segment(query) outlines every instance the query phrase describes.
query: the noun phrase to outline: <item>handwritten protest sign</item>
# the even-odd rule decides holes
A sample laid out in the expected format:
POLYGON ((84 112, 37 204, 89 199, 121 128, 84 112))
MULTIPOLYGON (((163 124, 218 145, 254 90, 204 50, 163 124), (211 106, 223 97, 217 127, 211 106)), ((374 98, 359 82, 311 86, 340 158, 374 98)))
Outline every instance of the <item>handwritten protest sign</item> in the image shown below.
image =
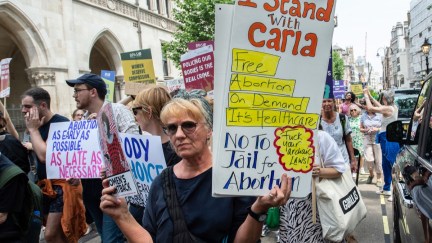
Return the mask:
POLYGON ((105 97, 105 101, 112 102, 113 102, 114 98, 114 93, 115 75, 115 71, 113 71, 101 70, 101 77, 105 83, 107 88, 107 93, 105 97))
POLYGON ((281 174, 286 173, 293 179, 292 197, 305 197, 311 192, 311 172, 315 159, 315 140, 323 94, 334 25, 334 12, 335 2, 332 0, 288 2, 272 1, 238 0, 233 8, 226 5, 217 5, 216 9, 215 68, 215 80, 220 80, 221 85, 216 85, 214 90, 215 104, 215 113, 222 116, 215 119, 214 136, 213 196, 247 195, 256 196, 265 194, 280 182, 281 174))
POLYGON ((361 83, 359 84, 352 84, 350 85, 351 91, 352 92, 358 97, 361 98, 363 97, 363 88, 361 83))
POLYGON ((169 92, 173 92, 173 91, 181 89, 185 89, 185 86, 183 78, 176 78, 178 79, 167 80, 165 81, 169 92))
POLYGON ((10 94, 10 86, 9 81, 10 83, 10 78, 9 65, 12 58, 5 58, 0 61, 0 98, 8 97, 10 94))
POLYGON ((151 184, 156 176, 159 175, 166 166, 165 160, 162 148, 161 140, 159 136, 143 135, 139 135, 120 133, 120 137, 122 141, 122 146, 124 153, 125 151, 126 158, 129 164, 137 186, 138 195, 125 197, 127 201, 144 207, 146 206, 147 199, 151 184))
POLYGON ((212 46, 213 51, 214 49, 214 41, 212 40, 208 40, 210 41, 201 41, 188 43, 187 48, 188 46, 188 50, 194 50, 200 48, 204 46, 212 46))
POLYGON ((197 89, 202 89, 208 91, 213 90, 214 72, 214 59, 213 50, 212 46, 203 46, 203 47, 193 50, 181 56, 181 66, 186 90, 197 89))
POLYGON ((55 179, 78 178, 84 179, 89 178, 100 178, 100 171, 102 164, 101 151, 98 142, 98 129, 96 120, 81 120, 83 121, 51 123, 47 143, 46 159, 47 179, 55 179))
POLYGON ((152 57, 151 53, 151 49, 146 49, 124 53, 121 53, 122 67, 123 67, 125 86, 125 94, 135 95, 147 85, 156 83, 155 74, 154 70, 152 57))
POLYGON ((120 197, 133 196, 137 194, 137 190, 130 167, 121 146, 121 143, 117 126, 113 113, 112 104, 107 102, 98 113, 97 118, 99 137, 99 141, 102 153, 102 156, 106 171, 106 175, 109 180, 109 186, 116 186, 116 196, 120 197))

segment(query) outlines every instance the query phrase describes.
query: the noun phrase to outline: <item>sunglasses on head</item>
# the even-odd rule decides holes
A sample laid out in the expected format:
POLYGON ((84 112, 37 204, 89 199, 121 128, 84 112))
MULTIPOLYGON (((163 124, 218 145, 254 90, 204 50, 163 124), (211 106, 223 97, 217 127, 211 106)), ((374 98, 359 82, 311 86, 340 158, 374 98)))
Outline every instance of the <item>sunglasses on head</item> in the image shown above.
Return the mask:
POLYGON ((195 132, 196 128, 198 123, 190 121, 186 121, 179 124, 167 124, 167 125, 163 127, 163 131, 169 136, 171 136, 177 133, 178 127, 180 126, 184 134, 190 134, 194 132, 195 132))

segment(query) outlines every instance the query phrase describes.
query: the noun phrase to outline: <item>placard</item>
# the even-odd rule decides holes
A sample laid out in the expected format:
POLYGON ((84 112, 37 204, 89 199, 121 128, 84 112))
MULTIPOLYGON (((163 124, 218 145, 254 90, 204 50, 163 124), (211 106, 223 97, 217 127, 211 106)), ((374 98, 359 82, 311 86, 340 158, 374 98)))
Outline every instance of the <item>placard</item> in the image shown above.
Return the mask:
POLYGON ((213 90, 214 84, 214 59, 213 50, 212 46, 204 46, 197 49, 190 51, 186 53, 181 56, 181 66, 186 90, 198 89, 202 89, 206 91, 210 91, 213 90))
POLYGON ((10 60, 11 62, 12 58, 5 58, 0 61, 0 98, 9 97, 10 93, 10 74, 9 70, 10 60))
POLYGON ((214 49, 214 41, 212 40, 208 40, 210 41, 201 41, 188 43, 187 48, 188 46, 188 50, 194 50, 200 48, 204 46, 212 46, 213 51, 214 49))
POLYGON ((114 93, 115 75, 115 71, 101 70, 101 77, 105 83, 107 88, 107 93, 105 97, 105 101, 112 102, 113 102, 114 98, 114 93))
POLYGON ((125 155, 122 149, 121 143, 117 126, 113 115, 112 104, 107 102, 98 113, 97 118, 99 137, 99 141, 102 153, 102 156, 106 171, 106 175, 109 180, 109 186, 116 186, 116 196, 119 197, 133 196, 137 194, 137 188, 134 181, 131 170, 125 155))
POLYGON ((216 9, 216 58, 215 80, 221 81, 221 85, 216 85, 214 90, 215 104, 215 121, 222 120, 215 124, 214 131, 213 192, 213 196, 263 195, 280 183, 281 174, 287 173, 293 180, 292 197, 305 197, 311 192, 311 172, 315 158, 314 131, 318 126, 330 48, 334 25, 334 1, 298 1, 298 3, 248 0, 237 1, 231 12, 226 5, 219 5, 216 9), (218 39, 229 39, 228 45, 218 39))
POLYGON ((185 89, 185 86, 183 78, 176 78, 178 79, 167 80, 165 81, 169 92, 171 93, 172 92, 181 89, 185 89))
POLYGON ((120 133, 120 137, 122 142, 122 148, 125 154, 135 180, 138 190, 138 194, 134 196, 130 196, 126 197, 126 200, 140 206, 145 208, 151 184, 157 175, 158 175, 166 168, 166 164, 164 156, 160 136, 142 135, 120 133))
POLYGON ((47 146, 46 155, 46 161, 47 179, 57 179, 78 178, 82 179, 91 178, 100 178, 100 171, 102 164, 101 152, 98 141, 98 128, 96 120, 83 120, 79 121, 52 123, 49 130, 48 138, 46 142, 47 146))
POLYGON ((138 94, 140 90, 144 89, 146 85, 151 84, 155 84, 156 82, 151 52, 151 49, 144 49, 130 52, 122 53, 121 54, 122 65, 124 74, 125 88, 125 93, 130 95, 134 95, 138 94))

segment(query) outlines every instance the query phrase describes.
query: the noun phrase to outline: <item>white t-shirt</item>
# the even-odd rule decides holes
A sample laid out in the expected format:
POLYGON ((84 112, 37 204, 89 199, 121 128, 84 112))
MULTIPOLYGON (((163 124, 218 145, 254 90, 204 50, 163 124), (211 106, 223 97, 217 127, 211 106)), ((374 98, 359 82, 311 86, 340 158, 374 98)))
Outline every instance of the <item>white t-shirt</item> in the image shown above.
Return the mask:
MULTIPOLYGON (((348 152, 345 143, 343 139, 343 131, 341 122, 339 117, 339 113, 336 113, 336 118, 334 122, 333 123, 329 123, 325 122, 322 118, 321 123, 323 130, 327 132, 336 142, 339 148, 346 163, 350 163, 350 160, 348 152)), ((345 115, 345 133, 346 135, 351 134, 352 131, 347 117, 345 115)))
MULTIPOLYGON (((343 157, 335 141, 327 132, 323 131, 318 131, 318 142, 319 152, 321 157, 323 161, 324 167, 329 168, 335 168, 339 173, 344 173, 346 168, 347 168, 343 157)), ((316 158, 315 163, 318 164, 320 163, 319 155, 316 152, 316 158)))

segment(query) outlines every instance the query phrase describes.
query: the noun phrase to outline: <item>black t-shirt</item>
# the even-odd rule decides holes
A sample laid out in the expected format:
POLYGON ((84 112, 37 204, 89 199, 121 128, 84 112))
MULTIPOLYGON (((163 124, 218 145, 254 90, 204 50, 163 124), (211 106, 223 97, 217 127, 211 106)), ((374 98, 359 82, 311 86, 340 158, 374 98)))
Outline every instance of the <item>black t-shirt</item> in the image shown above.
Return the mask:
MULTIPOLYGON (((174 174, 174 181, 176 188, 177 197, 189 230, 193 234, 206 242, 232 242, 240 225, 245 221, 247 214, 246 208, 252 205, 256 198, 254 197, 226 197, 220 198, 212 197, 212 168, 195 177, 190 179, 179 179, 174 174)), ((156 177, 151 186, 143 220, 143 226, 151 235, 154 242, 172 242, 173 232, 173 224, 168 211, 164 197, 163 186, 163 177, 160 175, 156 177)))
POLYGON ((25 197, 25 190, 28 179, 25 174, 19 174, 13 178, 2 188, 0 188, 0 212, 4 213, 8 213, 7 219, 4 223, 0 224, 0 242, 16 242, 22 239, 23 235, 19 228, 13 220, 12 215, 19 217, 21 212, 22 214, 24 205, 23 204, 25 197))
POLYGON ((28 157, 29 153, 27 149, 24 147, 20 141, 8 133, 6 132, 1 132, 0 137, 4 137, 4 139, 0 141, 0 153, 1 153, 6 156, 10 160, 19 167, 26 173, 30 172, 30 167, 28 157))
MULTIPOLYGON (((63 122, 69 121, 69 119, 63 116, 56 114, 50 119, 50 120, 39 128, 39 131, 44 142, 45 141, 46 141, 48 137, 49 133, 50 124, 52 123, 63 122)), ((46 171, 46 167, 45 163, 41 163, 38 158, 37 161, 38 163, 37 167, 38 179, 40 180, 45 179, 47 178, 46 171)))
POLYGON ((162 144, 162 147, 167 167, 172 166, 176 164, 181 161, 182 158, 177 155, 174 150, 170 142, 170 141, 167 142, 162 144))

